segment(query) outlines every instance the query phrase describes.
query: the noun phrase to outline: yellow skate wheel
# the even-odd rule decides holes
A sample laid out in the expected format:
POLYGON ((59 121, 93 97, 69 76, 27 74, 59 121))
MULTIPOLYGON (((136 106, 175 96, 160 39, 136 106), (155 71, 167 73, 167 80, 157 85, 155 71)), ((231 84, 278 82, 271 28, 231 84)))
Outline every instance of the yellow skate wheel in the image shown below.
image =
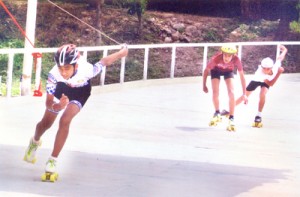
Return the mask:
POLYGON ((56 181, 56 177, 55 174, 51 174, 50 176, 50 180, 51 182, 55 182, 56 181))
POLYGON ((257 126, 259 128, 260 128, 264 125, 262 123, 258 123, 257 126))
POLYGON ((217 126, 218 122, 217 120, 211 120, 209 124, 209 126, 217 126))
POLYGON ((42 173, 41 179, 42 181, 46 181, 47 180, 47 176, 45 172, 43 175, 42 173))
POLYGON ((252 127, 260 128, 264 125, 260 122, 254 122, 252 125, 252 127))
POLYGON ((57 173, 54 173, 50 175, 50 181, 53 182, 57 181, 58 175, 57 173))
POLYGON ((227 127, 227 131, 230 131, 228 132, 232 131, 236 131, 235 127, 233 126, 229 126, 227 127))
POLYGON ((23 159, 24 161, 34 164, 37 160, 35 157, 33 160, 29 160, 26 154, 23 159))

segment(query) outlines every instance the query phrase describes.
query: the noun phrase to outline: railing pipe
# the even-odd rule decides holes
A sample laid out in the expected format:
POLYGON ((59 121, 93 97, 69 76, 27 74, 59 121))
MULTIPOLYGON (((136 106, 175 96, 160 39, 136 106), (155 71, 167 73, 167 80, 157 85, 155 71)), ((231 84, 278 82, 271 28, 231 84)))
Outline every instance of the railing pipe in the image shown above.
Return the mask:
MULTIPOLYGON (((150 49, 159 48, 170 48, 172 52, 171 57, 170 74, 170 78, 175 78, 176 58, 176 49, 179 47, 204 47, 203 56, 203 71, 207 65, 208 57, 208 53, 209 47, 217 47, 221 46, 226 43, 168 43, 166 44, 159 44, 137 45, 129 45, 128 48, 129 50, 134 49, 145 49, 144 59, 143 80, 148 80, 149 53, 150 49)), ((7 80, 6 82, 7 86, 7 97, 11 97, 12 82, 13 70, 13 60, 15 54, 36 53, 55 53, 57 50, 57 48, 37 48, 29 49, 19 48, 15 49, 9 48, 11 49, 0 49, 0 54, 7 54, 9 58, 8 57, 7 80)), ((242 59, 242 48, 246 46, 264 46, 273 45, 277 46, 276 57, 280 54, 279 45, 300 45, 300 41, 293 42, 289 41, 284 42, 240 42, 232 43, 239 47, 238 54, 239 58, 242 59)), ((97 51, 103 51, 103 57, 107 56, 109 50, 116 50, 120 49, 120 45, 112 45, 110 46, 100 46, 82 47, 78 47, 79 51, 82 51, 85 59, 87 59, 88 52, 97 51)), ((125 74, 126 62, 124 57, 121 61, 120 78, 120 83, 124 83, 125 79, 125 74)), ((106 68, 104 67, 100 76, 101 80, 101 85, 105 85, 105 80, 106 68)))

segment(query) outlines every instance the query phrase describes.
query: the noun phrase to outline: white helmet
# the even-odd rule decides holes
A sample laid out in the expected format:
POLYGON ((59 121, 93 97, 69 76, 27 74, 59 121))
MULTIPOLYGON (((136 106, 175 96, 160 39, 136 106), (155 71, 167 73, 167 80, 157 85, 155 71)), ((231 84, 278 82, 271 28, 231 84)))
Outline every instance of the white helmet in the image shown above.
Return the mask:
POLYGON ((261 62, 261 67, 264 68, 272 68, 274 64, 274 62, 271 58, 267 57, 268 58, 264 58, 261 62))
POLYGON ((57 51, 54 58, 57 65, 60 66, 69 65, 67 64, 75 65, 77 62, 80 56, 80 54, 78 50, 74 44, 68 44, 60 47, 57 51))

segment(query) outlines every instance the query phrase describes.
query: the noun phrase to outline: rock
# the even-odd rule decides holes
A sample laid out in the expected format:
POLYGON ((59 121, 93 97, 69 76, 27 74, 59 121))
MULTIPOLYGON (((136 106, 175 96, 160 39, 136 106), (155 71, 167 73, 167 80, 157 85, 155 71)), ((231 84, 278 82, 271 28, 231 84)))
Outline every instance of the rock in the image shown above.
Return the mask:
POLYGON ((185 32, 188 36, 192 36, 196 37, 200 35, 199 34, 196 26, 191 25, 187 27, 185 31, 185 32))
POLYGON ((146 18, 145 20, 150 23, 151 23, 155 22, 155 18, 151 17, 152 18, 146 18))
POLYGON ((241 36, 241 32, 240 34, 239 32, 235 30, 231 32, 230 35, 230 36, 239 37, 241 36))
POLYGON ((175 23, 177 24, 173 24, 172 27, 176 30, 180 32, 183 32, 185 28, 185 25, 182 23, 175 23))
POLYGON ((190 43, 191 41, 192 40, 188 37, 183 35, 180 36, 180 41, 187 43, 190 43))
POLYGON ((166 37, 164 41, 166 43, 172 43, 172 41, 173 41, 171 37, 166 37))
POLYGON ((163 13, 162 16, 164 18, 170 18, 174 17, 174 14, 170 13, 163 13))
POLYGON ((181 35, 178 31, 174 33, 173 32, 172 37, 173 41, 178 41, 180 39, 180 35, 181 35))
POLYGON ((170 28, 166 27, 164 27, 164 29, 163 27, 161 31, 167 34, 168 35, 172 35, 172 30, 170 28))
POLYGON ((203 25, 200 23, 195 23, 194 25, 197 29, 201 29, 203 25))

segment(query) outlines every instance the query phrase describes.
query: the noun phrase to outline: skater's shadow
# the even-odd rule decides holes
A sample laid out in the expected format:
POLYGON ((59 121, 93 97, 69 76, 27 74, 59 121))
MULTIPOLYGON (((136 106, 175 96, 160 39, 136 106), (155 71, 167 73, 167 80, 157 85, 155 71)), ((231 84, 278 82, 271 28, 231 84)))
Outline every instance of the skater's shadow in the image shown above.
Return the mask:
POLYGON ((177 126, 176 129, 186 132, 199 132, 210 131, 214 129, 210 127, 193 127, 181 126, 177 126))

